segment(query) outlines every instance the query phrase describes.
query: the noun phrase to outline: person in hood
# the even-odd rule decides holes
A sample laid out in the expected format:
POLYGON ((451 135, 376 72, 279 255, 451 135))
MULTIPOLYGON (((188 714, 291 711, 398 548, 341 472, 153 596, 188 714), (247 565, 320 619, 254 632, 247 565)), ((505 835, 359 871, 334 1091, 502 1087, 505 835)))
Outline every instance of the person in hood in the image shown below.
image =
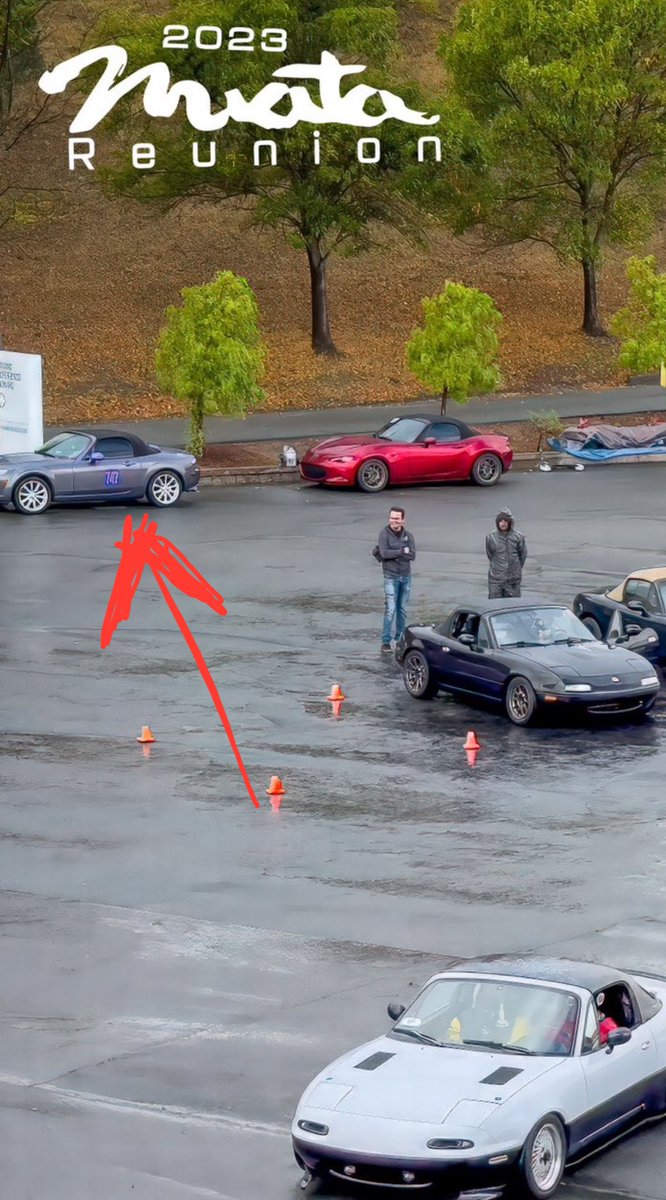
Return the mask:
POLYGON ((486 536, 486 553, 489 561, 488 590, 489 599, 521 596, 522 571, 527 557, 527 548, 525 536, 514 528, 514 519, 510 510, 504 509, 497 514, 495 531, 486 536))

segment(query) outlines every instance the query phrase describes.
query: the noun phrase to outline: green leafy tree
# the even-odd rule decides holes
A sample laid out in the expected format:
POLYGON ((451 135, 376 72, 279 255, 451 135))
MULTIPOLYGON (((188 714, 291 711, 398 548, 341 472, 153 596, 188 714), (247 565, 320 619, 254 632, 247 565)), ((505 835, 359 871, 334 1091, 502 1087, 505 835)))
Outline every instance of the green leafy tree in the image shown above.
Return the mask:
POLYGON ((617 313, 611 323, 611 332, 622 341, 618 364, 636 373, 650 372, 662 368, 666 362, 666 274, 658 274, 655 256, 645 258, 631 258, 627 265, 627 274, 630 284, 629 304, 617 313))
POLYGON ((485 145, 486 172, 469 179, 458 212, 458 228, 481 227, 494 245, 530 241, 547 243, 562 260, 580 263, 584 285, 583 330, 590 335, 604 335, 598 307, 597 276, 608 243, 638 246, 644 241, 661 199, 666 168, 666 4, 649 0, 468 0, 460 7, 453 35, 442 40, 441 49, 456 95, 476 120, 485 145))
POLYGON ((449 281, 440 295, 422 300, 424 315, 423 326, 414 330, 405 349, 409 368, 422 385, 441 395, 441 414, 445 414, 448 397, 460 403, 468 401, 472 395, 494 391, 502 381, 496 360, 499 344, 498 332, 502 318, 490 296, 476 289, 449 281))
MULTIPOLYGON (((216 140, 217 162, 210 170, 192 166, 192 144, 198 142, 201 159, 209 159, 209 136, 191 130, 180 111, 166 122, 148 121, 133 100, 128 100, 108 119, 124 132, 155 144, 157 159, 154 170, 134 170, 125 152, 106 180, 115 192, 171 206, 186 201, 222 202, 232 198, 248 212, 247 228, 274 228, 307 257, 310 285, 312 346, 317 353, 336 354, 328 310, 327 268, 332 255, 354 256, 382 243, 383 231, 395 230, 417 244, 424 241, 423 229, 430 200, 428 182, 432 185, 468 145, 467 128, 453 125, 413 126, 389 119, 377 127, 360 130, 329 123, 320 130, 320 164, 315 163, 314 124, 266 132, 254 126, 230 121, 216 140), (417 138, 430 134, 441 138, 442 161, 435 168, 417 164, 417 138), (357 139, 360 134, 381 136, 381 159, 376 165, 357 162, 357 139), (254 162, 253 143, 258 138, 276 141, 277 161, 273 166, 268 147, 261 151, 259 166, 254 162)), ((135 11, 110 16, 105 38, 125 47, 135 69, 158 59, 168 64, 175 79, 193 79, 206 86, 214 107, 225 105, 224 94, 234 87, 250 98, 271 81, 274 70, 297 62, 318 64, 324 50, 335 54, 342 62, 366 65, 368 70, 351 81, 395 91, 409 107, 433 116, 439 111, 436 101, 429 105, 406 75, 400 53, 396 0, 222 0, 215 12, 215 22, 226 31, 235 26, 284 28, 288 34, 286 51, 248 53, 194 49, 179 51, 161 48, 165 16, 151 17, 135 11)), ((192 30, 211 21, 209 0, 177 0, 167 17, 192 30)), ((376 95, 366 101, 366 112, 382 115, 385 105, 376 95)), ((276 113, 286 115, 290 110, 289 97, 273 106, 276 113)), ((316 83, 309 93, 317 100, 316 83)))
POLYGON ((264 369, 265 351, 259 327, 259 309, 253 292, 246 279, 224 270, 210 284, 182 289, 183 306, 167 308, 166 325, 161 332, 156 351, 156 370, 160 387, 191 407, 191 420, 189 450, 199 457, 205 446, 204 418, 210 414, 245 415, 248 407, 262 400, 265 394, 259 385, 264 369))

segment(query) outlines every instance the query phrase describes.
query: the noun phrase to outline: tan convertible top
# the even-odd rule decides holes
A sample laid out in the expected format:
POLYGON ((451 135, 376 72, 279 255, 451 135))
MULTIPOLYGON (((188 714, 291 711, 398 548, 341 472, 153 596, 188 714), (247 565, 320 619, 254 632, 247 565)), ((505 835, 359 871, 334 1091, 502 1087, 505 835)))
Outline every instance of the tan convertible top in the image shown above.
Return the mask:
POLYGON ((639 579, 652 582, 666 581, 666 566, 634 570, 618 586, 607 593, 608 598, 617 601, 622 601, 625 585, 628 579, 639 579))

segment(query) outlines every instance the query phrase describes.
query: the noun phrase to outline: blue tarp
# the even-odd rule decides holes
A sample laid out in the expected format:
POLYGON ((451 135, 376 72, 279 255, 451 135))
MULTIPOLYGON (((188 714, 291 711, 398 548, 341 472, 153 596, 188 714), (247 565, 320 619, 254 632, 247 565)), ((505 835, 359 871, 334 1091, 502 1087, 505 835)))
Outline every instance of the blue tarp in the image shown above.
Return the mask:
POLYGON ((637 456, 645 456, 666 455, 666 445, 655 445, 647 447, 630 447, 619 449, 607 449, 603 448, 587 449, 580 449, 574 448, 556 439, 548 439, 548 444, 553 450, 565 453, 574 458, 592 462, 600 462, 616 460, 624 458, 633 458, 637 456))

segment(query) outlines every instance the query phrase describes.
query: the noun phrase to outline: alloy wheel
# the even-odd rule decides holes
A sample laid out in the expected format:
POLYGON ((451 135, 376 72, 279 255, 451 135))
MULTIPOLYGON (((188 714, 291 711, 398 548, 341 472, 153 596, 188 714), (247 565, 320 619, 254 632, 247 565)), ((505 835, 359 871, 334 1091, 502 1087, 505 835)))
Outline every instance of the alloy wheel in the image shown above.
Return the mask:
POLYGON ((19 485, 15 496, 22 512, 33 514, 40 513, 48 507, 50 500, 50 494, 48 486, 40 478, 30 478, 19 485))
POLYGON ((530 1160, 531 1172, 537 1194, 541 1193, 546 1197, 554 1185, 558 1183, 562 1173, 564 1164, 564 1149, 561 1130, 559 1126, 550 1122, 545 1122, 537 1132, 532 1145, 530 1160))
POLYGON ((152 481, 150 489, 152 498, 159 506, 166 507, 176 502, 180 496, 181 490, 181 486, 177 476, 170 472, 159 473, 152 481))

